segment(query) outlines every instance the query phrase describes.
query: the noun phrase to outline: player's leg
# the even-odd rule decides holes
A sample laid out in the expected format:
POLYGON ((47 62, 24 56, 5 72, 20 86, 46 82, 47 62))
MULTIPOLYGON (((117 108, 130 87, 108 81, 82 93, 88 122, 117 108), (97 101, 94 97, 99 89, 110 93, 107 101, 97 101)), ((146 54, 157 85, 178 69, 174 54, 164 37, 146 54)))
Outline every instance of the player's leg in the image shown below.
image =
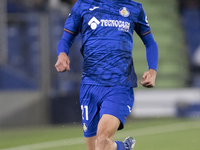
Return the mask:
POLYGON ((82 120, 83 130, 86 142, 87 148, 87 150, 95 150, 95 144, 97 128, 100 117, 99 113, 98 102, 96 99, 100 99, 97 94, 94 97, 94 93, 98 93, 96 92, 101 90, 99 90, 99 86, 87 85, 82 84, 80 90, 80 100, 82 115, 82 120))
MULTIPOLYGON (((95 143, 95 147, 92 142, 92 145, 94 149, 95 150, 133 150, 135 144, 135 140, 131 137, 127 137, 123 142, 119 141, 114 141, 113 137, 116 132, 118 128, 120 123, 119 119, 111 115, 106 114, 104 115, 103 115, 99 123, 97 131, 97 136, 92 140, 96 139, 95 143)), ((90 148, 89 150, 91 150, 90 148)))
POLYGON ((116 132, 120 124, 120 123, 119 119, 114 116, 106 114, 104 114, 101 118, 99 122, 97 130, 97 134, 95 144, 95 150, 117 150, 117 144, 113 139, 114 135, 116 132))
POLYGON ((95 144, 96 136, 94 136, 86 138, 86 140, 87 150, 95 150, 95 144))
POLYGON ((101 105, 100 116, 101 118, 98 125, 97 132, 97 137, 95 145, 96 150, 132 150, 135 143, 135 141, 131 138, 127 138, 124 142, 116 141, 113 140, 114 134, 115 134, 117 130, 123 129, 125 123, 125 119, 130 113, 133 105, 134 99, 133 90, 127 87, 117 86, 115 87, 110 87, 106 88, 107 93, 104 97, 103 101, 101 105))

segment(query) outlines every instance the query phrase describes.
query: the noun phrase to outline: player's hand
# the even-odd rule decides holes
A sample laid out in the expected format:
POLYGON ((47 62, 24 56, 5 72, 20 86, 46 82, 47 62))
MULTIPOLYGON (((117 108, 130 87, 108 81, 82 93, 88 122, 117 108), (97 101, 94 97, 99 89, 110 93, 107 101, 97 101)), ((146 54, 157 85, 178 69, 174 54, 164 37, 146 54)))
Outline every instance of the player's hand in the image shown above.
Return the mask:
POLYGON ((149 69, 148 71, 143 74, 142 79, 140 82, 141 85, 148 88, 151 88, 155 86, 155 81, 157 72, 153 69, 149 69))
POLYGON ((59 72, 64 72, 68 70, 70 70, 70 60, 66 53, 63 52, 59 54, 58 59, 55 65, 56 70, 59 72))

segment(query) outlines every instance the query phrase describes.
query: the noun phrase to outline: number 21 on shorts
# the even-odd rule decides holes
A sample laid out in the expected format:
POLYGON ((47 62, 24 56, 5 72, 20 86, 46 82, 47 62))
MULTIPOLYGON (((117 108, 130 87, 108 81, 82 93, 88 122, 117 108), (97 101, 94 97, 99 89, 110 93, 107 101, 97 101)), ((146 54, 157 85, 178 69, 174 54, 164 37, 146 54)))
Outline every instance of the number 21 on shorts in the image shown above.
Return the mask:
POLYGON ((82 115, 82 120, 88 120, 88 106, 86 105, 81 105, 82 115))

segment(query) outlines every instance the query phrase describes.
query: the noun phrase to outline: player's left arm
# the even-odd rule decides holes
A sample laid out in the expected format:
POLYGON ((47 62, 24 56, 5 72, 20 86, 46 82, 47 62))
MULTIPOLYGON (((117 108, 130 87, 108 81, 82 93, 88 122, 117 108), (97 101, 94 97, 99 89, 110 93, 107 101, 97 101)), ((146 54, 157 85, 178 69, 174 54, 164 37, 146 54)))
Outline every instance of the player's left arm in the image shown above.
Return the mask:
POLYGON ((146 57, 148 64, 148 66, 149 70, 143 74, 142 79, 139 83, 145 87, 150 88, 155 86, 156 75, 157 73, 158 57, 158 48, 157 44, 154 39, 152 34, 150 31, 150 33, 143 35, 140 36, 140 37, 142 40, 146 48, 146 57))
POLYGON ((147 16, 142 6, 142 4, 139 5, 140 9, 140 13, 138 15, 137 21, 135 25, 135 30, 136 32, 142 40, 146 48, 146 57, 148 64, 148 71, 143 74, 142 79, 140 82, 140 84, 147 88, 154 87, 155 85, 155 81, 157 72, 158 56, 158 49, 157 44, 155 41, 151 32, 151 29, 148 22, 147 16))

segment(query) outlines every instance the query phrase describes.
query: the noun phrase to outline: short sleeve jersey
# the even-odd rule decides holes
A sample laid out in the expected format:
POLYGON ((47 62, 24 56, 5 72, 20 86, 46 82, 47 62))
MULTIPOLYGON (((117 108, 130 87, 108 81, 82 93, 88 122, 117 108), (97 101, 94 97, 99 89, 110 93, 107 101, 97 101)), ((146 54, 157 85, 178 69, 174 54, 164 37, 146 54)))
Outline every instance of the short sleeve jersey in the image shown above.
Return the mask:
POLYGON ((133 41, 133 35, 134 29, 140 37, 151 32, 147 19, 146 15, 143 9, 142 4, 135 2, 131 0, 78 0, 72 9, 65 23, 64 30, 69 33, 76 34, 80 33, 82 35, 83 41, 81 52, 84 58, 83 65, 82 84, 89 84, 109 86, 122 85, 122 86, 137 87, 137 77, 134 68, 132 55, 133 41))

